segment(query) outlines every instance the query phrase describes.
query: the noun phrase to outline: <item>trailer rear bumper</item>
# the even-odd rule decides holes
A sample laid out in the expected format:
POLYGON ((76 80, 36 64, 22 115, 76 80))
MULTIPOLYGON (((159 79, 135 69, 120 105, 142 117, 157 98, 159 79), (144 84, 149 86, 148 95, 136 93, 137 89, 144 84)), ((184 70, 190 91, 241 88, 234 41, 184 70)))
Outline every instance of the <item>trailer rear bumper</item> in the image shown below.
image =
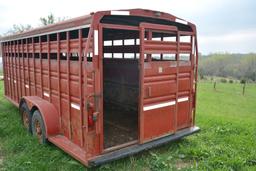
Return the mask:
POLYGON ((200 131, 200 128, 195 126, 195 127, 188 128, 178 131, 174 134, 157 139, 143 144, 138 144, 134 145, 115 151, 111 152, 98 156, 98 157, 88 161, 89 166, 96 166, 104 164, 108 162, 112 161, 129 156, 140 152, 144 150, 150 149, 155 147, 160 146, 169 142, 171 142, 200 131))

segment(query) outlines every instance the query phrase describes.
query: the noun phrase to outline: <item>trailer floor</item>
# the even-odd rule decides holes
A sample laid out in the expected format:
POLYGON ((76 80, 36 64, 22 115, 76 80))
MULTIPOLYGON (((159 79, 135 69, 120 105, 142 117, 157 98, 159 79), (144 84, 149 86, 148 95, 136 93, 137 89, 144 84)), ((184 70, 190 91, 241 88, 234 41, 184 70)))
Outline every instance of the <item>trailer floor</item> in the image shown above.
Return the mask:
POLYGON ((127 111, 115 108, 110 108, 112 109, 106 109, 104 113, 104 149, 118 145, 120 145, 138 139, 138 116, 136 111, 127 111))

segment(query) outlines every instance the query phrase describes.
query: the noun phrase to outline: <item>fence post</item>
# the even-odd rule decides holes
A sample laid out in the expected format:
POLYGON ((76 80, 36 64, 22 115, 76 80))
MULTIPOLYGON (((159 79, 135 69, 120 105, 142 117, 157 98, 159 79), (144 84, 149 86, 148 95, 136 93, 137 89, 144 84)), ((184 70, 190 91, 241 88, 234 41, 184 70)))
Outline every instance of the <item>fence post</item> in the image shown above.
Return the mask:
POLYGON ((243 95, 245 95, 245 91, 246 83, 244 83, 243 86, 243 95))
POLYGON ((216 92, 216 81, 214 81, 214 89, 216 92))

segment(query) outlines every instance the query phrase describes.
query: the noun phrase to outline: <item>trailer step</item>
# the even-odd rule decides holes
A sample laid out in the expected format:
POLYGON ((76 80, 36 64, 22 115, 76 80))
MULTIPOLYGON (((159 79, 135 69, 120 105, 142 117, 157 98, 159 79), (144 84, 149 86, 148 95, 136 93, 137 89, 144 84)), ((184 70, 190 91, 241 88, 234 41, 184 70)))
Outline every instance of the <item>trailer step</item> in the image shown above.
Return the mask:
POLYGON ((96 166, 107 163, 108 162, 122 158, 138 153, 141 151, 156 147, 167 143, 173 141, 177 140, 184 137, 200 131, 200 128, 195 126, 195 127, 188 128, 178 131, 174 134, 164 137, 158 139, 142 144, 138 144, 134 145, 111 152, 104 154, 98 157, 88 161, 89 166, 96 166))
POLYGON ((86 151, 75 144, 66 137, 62 135, 57 135, 48 138, 49 141, 65 151, 66 152, 82 163, 86 165, 88 164, 87 160, 86 159, 86 151))

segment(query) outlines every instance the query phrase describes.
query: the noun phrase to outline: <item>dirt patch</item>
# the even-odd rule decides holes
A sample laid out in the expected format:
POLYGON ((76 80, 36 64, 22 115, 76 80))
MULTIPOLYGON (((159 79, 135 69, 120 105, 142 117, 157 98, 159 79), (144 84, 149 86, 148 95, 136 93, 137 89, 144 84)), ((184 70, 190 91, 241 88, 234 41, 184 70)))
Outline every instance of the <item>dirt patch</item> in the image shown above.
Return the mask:
POLYGON ((104 117, 104 147, 107 148, 122 144, 136 140, 138 136, 137 117, 136 112, 134 115, 134 111, 122 111, 116 108, 112 108, 112 109, 105 110, 104 117))
POLYGON ((175 165, 176 165, 177 170, 180 170, 186 168, 191 168, 193 166, 193 162, 192 161, 188 161, 178 160, 175 165))

